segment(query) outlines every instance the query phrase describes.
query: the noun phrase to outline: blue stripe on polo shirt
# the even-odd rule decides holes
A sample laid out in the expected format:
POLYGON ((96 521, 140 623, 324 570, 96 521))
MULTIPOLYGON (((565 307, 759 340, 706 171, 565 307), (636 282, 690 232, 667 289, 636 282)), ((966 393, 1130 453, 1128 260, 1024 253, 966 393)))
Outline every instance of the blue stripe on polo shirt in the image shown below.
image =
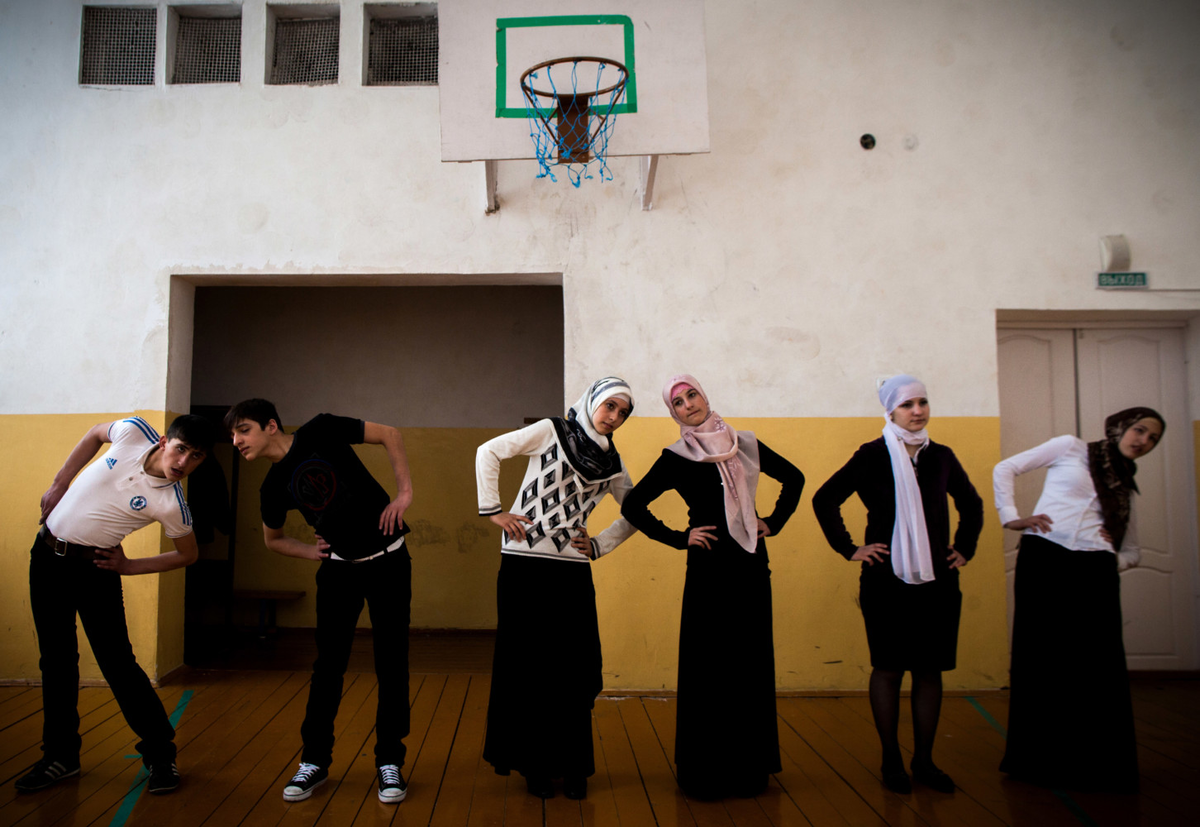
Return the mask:
POLYGON ((192 526, 192 516, 183 494, 181 483, 175 483, 173 486, 180 509, 184 525, 187 526, 192 526))
POLYGON ((151 426, 145 420, 140 417, 132 417, 122 421, 131 423, 138 427, 150 442, 159 442, 159 436, 151 426))

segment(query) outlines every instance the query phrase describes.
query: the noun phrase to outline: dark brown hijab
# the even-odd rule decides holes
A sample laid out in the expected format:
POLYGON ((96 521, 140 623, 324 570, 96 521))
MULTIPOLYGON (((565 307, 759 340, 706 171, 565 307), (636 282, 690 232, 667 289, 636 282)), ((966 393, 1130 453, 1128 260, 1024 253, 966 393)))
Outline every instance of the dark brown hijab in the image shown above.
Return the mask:
POLYGON ((1127 430, 1141 419, 1152 418, 1161 422, 1165 433, 1165 421, 1159 413, 1149 407, 1133 407, 1115 413, 1105 420, 1105 438, 1088 444, 1089 467, 1094 486, 1098 496, 1104 525, 1111 538, 1115 550, 1120 551, 1128 526, 1131 509, 1131 493, 1139 490, 1133 477, 1136 473, 1136 463, 1120 453, 1118 445, 1127 430))

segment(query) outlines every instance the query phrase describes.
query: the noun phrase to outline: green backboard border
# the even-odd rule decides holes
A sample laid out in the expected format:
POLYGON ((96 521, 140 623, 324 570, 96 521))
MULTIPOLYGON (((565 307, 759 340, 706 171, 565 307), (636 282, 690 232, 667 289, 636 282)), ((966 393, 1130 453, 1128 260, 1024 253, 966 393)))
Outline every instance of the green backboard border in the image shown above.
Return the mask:
MULTIPOLYGON (((557 26, 602 25, 622 25, 624 32, 624 63, 629 73, 626 83, 625 102, 613 107, 612 114, 637 113, 637 94, 633 22, 628 15, 562 15, 552 16, 502 18, 496 19, 496 102, 495 117, 524 119, 528 116, 525 107, 515 108, 506 106, 507 48, 507 33, 509 29, 557 26)), ((555 111, 549 107, 541 110, 543 115, 549 117, 555 111)))

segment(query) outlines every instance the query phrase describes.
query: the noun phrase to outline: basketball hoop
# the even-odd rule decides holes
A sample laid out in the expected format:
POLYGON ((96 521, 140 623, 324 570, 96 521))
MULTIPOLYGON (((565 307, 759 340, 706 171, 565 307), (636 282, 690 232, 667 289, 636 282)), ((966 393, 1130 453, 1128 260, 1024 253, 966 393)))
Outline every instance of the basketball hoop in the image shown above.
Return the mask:
POLYGON ((575 187, 579 187, 583 179, 593 177, 588 171, 589 164, 596 162, 601 181, 613 180, 606 162, 609 138, 617 120, 613 110, 624 99, 628 70, 619 61, 595 57, 563 57, 539 63, 521 74, 520 83, 526 104, 526 113, 539 165, 538 178, 549 177, 553 182, 558 180, 550 168, 550 163, 566 165, 568 178, 575 187), (539 106, 538 99, 554 100, 554 107, 539 106), (595 66, 595 83, 587 83, 592 79, 589 64, 595 66), (584 65, 584 84, 580 85, 580 64, 584 65))

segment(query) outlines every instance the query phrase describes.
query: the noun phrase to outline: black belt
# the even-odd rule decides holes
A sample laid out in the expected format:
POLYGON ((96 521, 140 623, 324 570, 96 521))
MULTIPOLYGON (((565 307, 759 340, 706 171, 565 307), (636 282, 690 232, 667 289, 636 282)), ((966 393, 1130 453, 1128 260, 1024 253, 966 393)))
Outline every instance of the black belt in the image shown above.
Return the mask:
POLYGON ((58 557, 79 557, 90 560, 98 559, 97 551, 98 547, 73 543, 56 538, 47 527, 43 525, 38 535, 43 544, 54 552, 58 557))

